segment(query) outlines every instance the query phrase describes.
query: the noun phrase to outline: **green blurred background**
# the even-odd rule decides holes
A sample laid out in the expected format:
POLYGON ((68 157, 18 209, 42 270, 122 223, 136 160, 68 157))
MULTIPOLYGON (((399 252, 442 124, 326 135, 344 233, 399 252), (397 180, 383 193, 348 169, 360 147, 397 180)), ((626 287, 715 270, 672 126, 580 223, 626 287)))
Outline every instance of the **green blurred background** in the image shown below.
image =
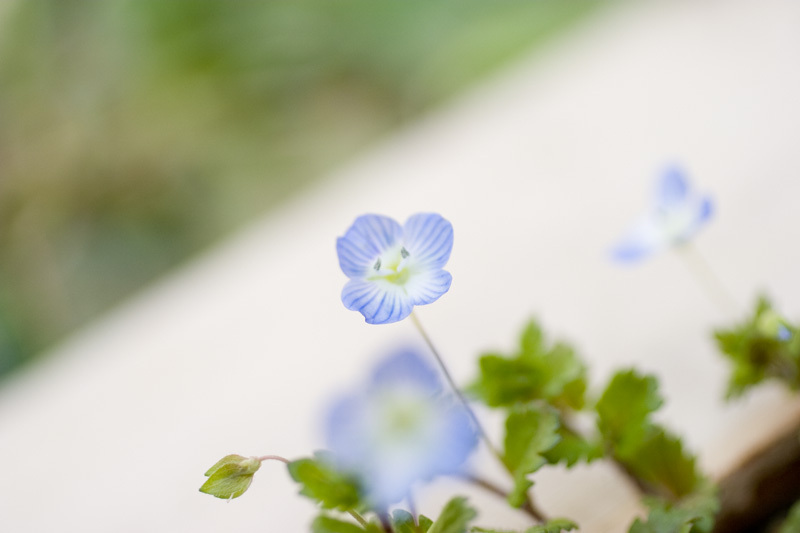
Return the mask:
POLYGON ((3 0, 0 4, 0 375, 9 372, 126 296, 326 173, 392 130, 427 111, 591 12, 597 3, 583 0, 543 1, 391 1, 341 0, 284 2, 159 0, 75 1, 3 0))

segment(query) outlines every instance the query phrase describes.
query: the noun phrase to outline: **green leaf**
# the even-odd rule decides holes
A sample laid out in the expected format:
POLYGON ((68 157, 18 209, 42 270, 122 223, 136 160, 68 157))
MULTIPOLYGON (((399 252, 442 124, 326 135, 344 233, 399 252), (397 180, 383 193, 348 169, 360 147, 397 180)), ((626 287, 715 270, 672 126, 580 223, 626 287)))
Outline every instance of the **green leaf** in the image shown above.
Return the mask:
POLYGON ((638 477, 651 485, 659 487, 673 498, 680 498, 688 495, 697 489, 699 483, 702 479, 696 469, 695 458, 684 450, 680 439, 670 435, 661 428, 654 427, 637 447, 622 459, 638 477))
POLYGON ((428 533, 428 532, 433 524, 433 520, 424 515, 420 514, 419 519, 419 526, 423 533, 428 533))
POLYGON ((561 518, 557 518, 549 521, 545 524, 534 526, 526 530, 525 533, 559 533, 562 531, 569 531, 578 529, 577 524, 570 520, 561 518))
POLYGON ((249 488, 254 474, 261 467, 261 462, 256 458, 249 458, 233 454, 223 458, 206 471, 204 475, 208 478, 199 490, 204 493, 223 499, 230 499, 239 497, 249 488))
POLYGON ((466 498, 462 497, 455 497, 448 502, 443 509, 439 517, 430 527, 426 533, 466 533, 469 522, 475 518, 477 514, 475 510, 467 504, 466 498))
POLYGON ((476 394, 490 407, 506 407, 535 400, 544 400, 559 408, 582 409, 586 387, 586 367, 569 346, 559 342, 551 347, 546 347, 541 328, 532 320, 522 334, 519 352, 512 356, 506 356, 499 354, 487 354, 480 358, 479 364, 480 374, 478 380, 470 387, 470 391, 476 394))
POLYGON ((596 439, 588 439, 574 433, 561 426, 558 431, 560 439, 555 446, 542 454, 549 464, 556 464, 563 462, 568 469, 580 461, 584 461, 588 463, 596 459, 603 457, 604 453, 603 441, 596 439))
POLYGON ((649 416, 662 405, 662 400, 658 393, 658 382, 653 376, 641 376, 633 369, 625 371, 620 371, 615 374, 596 405, 596 409, 598 416, 598 426, 601 432, 607 440, 623 447, 627 441, 637 442, 642 440, 649 416))
POLYGON ((372 522, 368 523, 366 527, 346 521, 341 520, 325 515, 319 515, 312 523, 311 527, 312 533, 383 533, 383 529, 378 525, 372 522))
POLYGON ((334 469, 328 455, 322 452, 316 452, 313 459, 306 458, 291 462, 288 466, 289 473, 294 480, 302 485, 301 494, 319 502, 323 508, 346 511, 358 508, 360 502, 358 486, 353 478, 334 469))
POLYGON ((727 394, 729 398, 739 396, 751 387, 768 379, 777 379, 793 390, 800 390, 800 327, 790 324, 775 311, 768 300, 762 296, 757 302, 753 315, 746 321, 729 329, 717 330, 714 335, 719 349, 729 360, 732 366, 728 384, 727 394))
POLYGON ((532 405, 518 406, 512 409, 506 421, 506 428, 504 462, 514 475, 515 487, 509 495, 509 502, 512 506, 519 507, 524 503, 527 490, 534 484, 526 477, 540 468, 547 462, 542 454, 553 448, 559 440, 559 418, 557 412, 549 406, 532 405))
POLYGON ((419 533, 423 530, 416 524, 412 515, 408 512, 404 510, 395 510, 392 514, 392 524, 394 533, 419 533))
POLYGON ((676 504, 657 499, 652 499, 647 502, 650 508, 650 512, 646 520, 637 519, 631 527, 628 533, 711 533, 714 525, 714 518, 719 509, 719 501, 717 497, 715 488, 707 483, 694 494, 682 500, 676 504))

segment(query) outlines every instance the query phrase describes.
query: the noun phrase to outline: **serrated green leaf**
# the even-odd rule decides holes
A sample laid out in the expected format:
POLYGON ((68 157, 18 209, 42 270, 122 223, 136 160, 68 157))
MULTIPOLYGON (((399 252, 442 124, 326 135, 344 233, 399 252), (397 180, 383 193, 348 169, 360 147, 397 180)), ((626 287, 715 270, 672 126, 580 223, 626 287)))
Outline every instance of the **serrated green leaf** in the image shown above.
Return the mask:
POLYGON ((662 428, 654 427, 647 434, 641 443, 621 458, 638 477, 650 485, 658 487, 675 499, 685 497, 696 490, 701 479, 695 467, 695 458, 684 450, 680 439, 670 435, 662 428))
POLYGON ((732 366, 728 384, 727 394, 729 398, 739 396, 751 387, 768 379, 777 379, 793 390, 800 390, 800 327, 790 324, 775 311, 768 300, 762 296, 757 302, 752 316, 744 322, 729 329, 721 329, 714 333, 718 348, 728 359, 732 366))
POLYGON ((541 329, 535 322, 531 321, 522 334, 519 353, 509 357, 499 354, 485 354, 479 361, 480 377, 469 389, 491 407, 506 407, 535 400, 544 400, 559 408, 582 409, 586 387, 586 367, 569 346, 563 343, 557 343, 549 348, 545 345, 541 329))
POLYGON ((466 498, 462 497, 455 497, 446 504, 437 520, 428 529, 427 533, 466 533, 470 521, 474 519, 477 514, 475 510, 467 504, 466 498))
POLYGON ((714 525, 714 518, 719 509, 719 504, 714 487, 709 484, 699 488, 697 492, 675 504, 662 500, 652 499, 647 502, 650 508, 650 512, 646 520, 636 519, 628 533, 711 533, 714 525))
POLYGON ((581 461, 589 463, 604 456, 604 449, 603 442, 598 439, 587 439, 570 431, 563 427, 558 430, 560 440, 551 449, 543 453, 543 455, 549 464, 557 464, 563 462, 568 469, 581 461))
POLYGON ((334 469, 331 462, 324 453, 317 452, 313 459, 301 459, 288 464, 289 473, 294 480, 302 485, 301 494, 320 503, 323 508, 346 511, 358 508, 360 503, 359 488, 353 478, 334 469))
POLYGON ((513 474, 515 485, 509 496, 509 502, 512 506, 519 507, 524 503, 527 490, 533 485, 527 477, 546 463, 543 453, 553 448, 559 440, 559 417, 555 410, 546 406, 529 404, 524 406, 520 405, 512 409, 506 421, 506 434, 504 442, 504 462, 513 474))
POLYGON ((208 478, 199 490, 204 493, 223 499, 231 499, 239 497, 250 487, 254 473, 260 468, 261 462, 256 458, 249 458, 233 454, 225 457, 213 465, 205 474, 208 478))
POLYGON ((638 442, 642 440, 649 416, 662 405, 662 400, 658 392, 657 380, 651 376, 641 376, 633 369, 617 372, 612 378, 595 407, 598 415, 598 427, 607 441, 614 443, 619 447, 625 447, 627 441, 638 442))
POLYGON ((559 533, 562 531, 570 531, 578 529, 578 525, 570 520, 561 518, 557 518, 549 521, 545 524, 534 526, 526 530, 525 533, 559 533))

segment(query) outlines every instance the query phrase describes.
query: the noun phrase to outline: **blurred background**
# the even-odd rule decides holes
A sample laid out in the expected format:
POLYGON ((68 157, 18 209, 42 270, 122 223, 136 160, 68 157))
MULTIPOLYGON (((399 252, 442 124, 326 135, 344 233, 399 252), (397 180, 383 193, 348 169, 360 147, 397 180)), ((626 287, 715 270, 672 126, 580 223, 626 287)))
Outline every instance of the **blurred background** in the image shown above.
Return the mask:
POLYGON ((4 1, 0 5, 0 387, 4 376, 136 290, 269 209, 395 129, 436 106, 596 10, 597 1, 431 1, 377 2, 356 0, 288 2, 162 1, 4 1))

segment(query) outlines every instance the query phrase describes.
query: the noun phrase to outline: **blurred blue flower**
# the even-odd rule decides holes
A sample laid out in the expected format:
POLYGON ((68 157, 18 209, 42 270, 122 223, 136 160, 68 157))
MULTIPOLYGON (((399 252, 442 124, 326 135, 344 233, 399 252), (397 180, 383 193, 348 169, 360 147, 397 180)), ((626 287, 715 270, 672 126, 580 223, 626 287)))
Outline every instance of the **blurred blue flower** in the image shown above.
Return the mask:
POLYGON ((357 475, 369 501, 378 508, 384 508, 407 497, 414 483, 431 479, 436 476, 461 473, 464 462, 477 443, 477 436, 469 416, 462 404, 443 392, 437 375, 414 350, 402 350, 385 359, 375 368, 365 389, 339 399, 332 407, 328 415, 325 428, 327 444, 334 456, 338 467, 357 475))
POLYGON ((649 212, 636 223, 613 249, 612 254, 615 259, 625 262, 639 260, 660 249, 685 243, 710 219, 713 209, 711 197, 694 192, 682 169, 675 167, 667 167, 657 185, 654 204, 649 212))
POLYGON ((342 292, 342 300, 347 309, 359 311, 369 324, 382 324, 400 321, 410 314, 414 306, 432 303, 449 290, 452 276, 443 268, 449 258, 453 243, 453 226, 438 214, 421 213, 411 216, 402 227, 394 220, 385 216, 370 214, 359 216, 343 237, 337 238, 337 253, 341 269, 350 278, 342 292))

